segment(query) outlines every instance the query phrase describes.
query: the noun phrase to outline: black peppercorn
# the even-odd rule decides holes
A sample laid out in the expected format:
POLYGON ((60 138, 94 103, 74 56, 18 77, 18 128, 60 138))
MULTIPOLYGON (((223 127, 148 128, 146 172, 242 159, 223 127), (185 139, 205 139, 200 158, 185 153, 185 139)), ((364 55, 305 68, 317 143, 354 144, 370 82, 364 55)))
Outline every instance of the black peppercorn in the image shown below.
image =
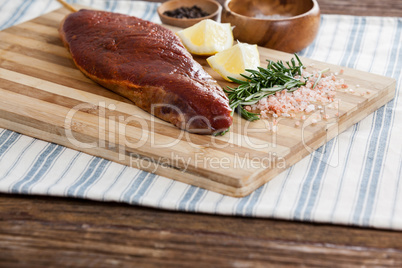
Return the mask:
POLYGON ((210 14, 204 11, 199 7, 195 5, 191 7, 181 7, 174 10, 168 11, 166 11, 162 14, 169 16, 169 17, 180 18, 186 18, 190 19, 193 18, 197 18, 204 17, 209 15, 210 14))

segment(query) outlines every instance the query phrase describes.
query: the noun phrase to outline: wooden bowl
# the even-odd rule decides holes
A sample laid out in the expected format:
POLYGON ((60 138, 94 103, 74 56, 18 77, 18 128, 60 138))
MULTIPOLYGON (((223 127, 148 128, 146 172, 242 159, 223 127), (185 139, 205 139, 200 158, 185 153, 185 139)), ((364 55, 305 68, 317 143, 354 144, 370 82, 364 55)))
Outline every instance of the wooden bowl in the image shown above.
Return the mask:
POLYGON ((202 20, 207 19, 211 19, 216 21, 220 21, 221 11, 222 13, 222 7, 217 1, 213 0, 172 0, 165 2, 160 5, 157 10, 159 16, 163 24, 166 24, 183 28, 189 27, 197 23, 202 20), (181 7, 191 7, 195 5, 198 6, 204 11, 210 14, 210 15, 198 18, 189 19, 185 18, 176 18, 168 16, 163 14, 165 11, 169 11, 174 10, 181 7))
POLYGON ((317 0, 226 0, 222 12, 222 22, 230 23, 235 27, 233 31, 234 38, 240 41, 265 47, 292 53, 298 52, 306 47, 313 42, 318 32, 320 21, 320 11, 317 0))

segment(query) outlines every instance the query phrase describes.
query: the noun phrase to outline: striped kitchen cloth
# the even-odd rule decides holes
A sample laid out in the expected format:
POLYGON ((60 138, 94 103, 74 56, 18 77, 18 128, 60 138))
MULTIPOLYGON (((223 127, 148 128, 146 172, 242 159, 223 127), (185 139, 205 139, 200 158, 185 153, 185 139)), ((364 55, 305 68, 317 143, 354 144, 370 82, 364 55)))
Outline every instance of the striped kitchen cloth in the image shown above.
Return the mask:
MULTIPOLYGON (((281 219, 342 224, 402 230, 402 138, 402 103, 400 103, 402 71, 402 17, 366 17, 331 15, 322 15, 320 32, 314 42, 299 54, 317 60, 396 78, 397 86, 395 99, 344 132, 245 198, 235 198, 222 195, 129 167, 4 129, 0 129, 0 191, 4 193, 32 194, 84 198, 102 201, 113 201, 165 209, 241 216, 268 217, 281 219)), ((0 30, 61 7, 55 0, 3 0, 0 4, 0 30)), ((129 14, 160 24, 156 11, 158 4, 138 1, 121 1, 80 0, 79 3, 94 8, 129 14)))

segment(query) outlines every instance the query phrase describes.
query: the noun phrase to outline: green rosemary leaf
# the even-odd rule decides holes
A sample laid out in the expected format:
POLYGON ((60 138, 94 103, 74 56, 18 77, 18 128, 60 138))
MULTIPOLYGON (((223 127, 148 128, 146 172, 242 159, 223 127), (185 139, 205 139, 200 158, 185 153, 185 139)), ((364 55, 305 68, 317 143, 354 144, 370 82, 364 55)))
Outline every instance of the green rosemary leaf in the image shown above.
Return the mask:
POLYGON ((223 131, 212 134, 215 136, 222 136, 228 132, 229 130, 230 132, 230 126, 229 128, 223 131))
POLYGON ((314 89, 322 77, 322 74, 325 72, 329 71, 329 68, 325 68, 327 69, 322 70, 319 72, 319 76, 316 80, 312 88, 314 89))
POLYGON ((243 81, 232 77, 229 77, 227 78, 234 82, 238 84, 247 84, 247 81, 243 81))
POLYGON ((229 77, 230 80, 240 85, 235 88, 228 87, 225 91, 228 95, 230 107, 235 111, 236 110, 246 119, 251 121, 258 120, 259 118, 258 114, 247 111, 243 106, 248 105, 253 105, 263 98, 281 91, 286 90, 292 92, 306 83, 307 79, 303 79, 303 83, 300 79, 293 78, 297 75, 301 75, 304 68, 305 68, 298 56, 294 54, 295 57, 285 63, 280 60, 276 62, 269 60, 266 68, 260 67, 256 70, 247 69, 248 75, 242 73, 241 76, 247 81, 243 81, 235 78, 229 77))
POLYGON ((241 112, 240 110, 242 116, 249 121, 253 121, 258 120, 260 119, 258 115, 258 114, 250 112, 246 110, 242 107, 240 108, 241 112))
POLYGON ((273 86, 275 87, 266 88, 262 88, 261 91, 268 92, 275 92, 283 90, 285 88, 282 86, 273 86))

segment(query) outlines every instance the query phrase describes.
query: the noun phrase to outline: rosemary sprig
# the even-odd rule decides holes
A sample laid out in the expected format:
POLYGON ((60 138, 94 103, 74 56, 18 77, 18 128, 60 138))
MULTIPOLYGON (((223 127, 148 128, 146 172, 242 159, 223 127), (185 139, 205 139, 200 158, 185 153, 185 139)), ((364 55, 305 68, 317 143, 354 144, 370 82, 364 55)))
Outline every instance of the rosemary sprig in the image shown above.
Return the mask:
POLYGON ((232 81, 239 84, 239 86, 235 88, 228 87, 225 90, 228 96, 230 106, 234 112, 236 109, 246 119, 250 121, 258 120, 259 118, 258 114, 250 112, 243 108, 244 105, 251 105, 268 96, 284 90, 292 92, 301 86, 306 84, 307 78, 301 79, 302 71, 305 68, 298 56, 294 54, 296 61, 293 57, 290 61, 284 63, 280 61, 275 62, 268 60, 267 68, 258 67, 258 70, 245 69, 250 75, 241 74, 242 77, 246 78, 246 81, 239 80, 231 77, 227 77, 232 81), (297 74, 301 78, 294 78, 297 74))
POLYGON ((319 75, 314 84, 312 88, 314 89, 321 79, 322 78, 322 74, 330 70, 331 69, 327 68, 325 69, 320 71, 319 74, 319 75))

